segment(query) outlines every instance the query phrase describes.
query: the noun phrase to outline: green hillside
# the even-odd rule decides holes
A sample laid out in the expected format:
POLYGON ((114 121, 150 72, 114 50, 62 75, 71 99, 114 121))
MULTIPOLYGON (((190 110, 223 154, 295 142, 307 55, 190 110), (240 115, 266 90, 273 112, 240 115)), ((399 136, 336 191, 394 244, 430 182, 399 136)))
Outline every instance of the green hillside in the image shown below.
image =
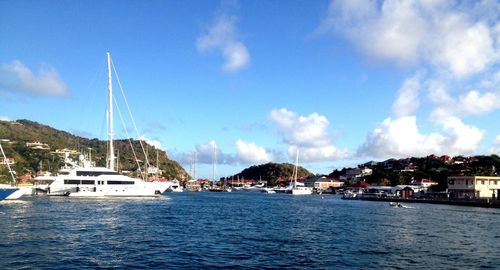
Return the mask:
MULTIPOLYGON (((256 180, 260 179, 268 181, 268 183, 273 184, 276 180, 280 178, 287 179, 293 176, 294 165, 287 163, 265 163, 267 164, 255 165, 245 169, 239 173, 233 176, 229 177, 235 179, 239 178, 246 179, 252 179, 256 180)), ((298 178, 306 178, 315 176, 305 168, 298 166, 298 178)))
MULTIPOLYGON (((61 155, 54 152, 58 149, 68 149, 75 150, 83 154, 91 153, 92 160, 96 166, 106 166, 107 141, 103 141, 96 139, 90 139, 76 136, 64 131, 57 130, 48 126, 27 120, 18 120, 16 121, 0 121, 0 141, 8 157, 13 157, 16 163, 12 166, 18 176, 28 172, 34 175, 40 171, 45 171, 56 172, 63 164, 61 155), (27 142, 38 142, 49 145, 50 149, 35 149, 26 145, 27 142)), ((143 141, 143 146, 147 149, 148 157, 150 164, 156 165, 156 157, 158 152, 159 169, 163 171, 161 176, 170 179, 185 179, 187 175, 183 168, 175 161, 169 159, 164 151, 157 149, 143 141)), ((119 169, 122 171, 128 171, 133 172, 137 170, 137 165, 131 148, 128 140, 116 140, 114 145, 118 156, 119 169)), ((142 167, 146 159, 141 148, 139 141, 133 139, 132 144, 138 159, 142 161, 142 167)), ((5 165, 0 165, 0 179, 5 181, 8 175, 8 171, 5 165)), ((78 156, 76 153, 72 158, 77 160, 78 156)))

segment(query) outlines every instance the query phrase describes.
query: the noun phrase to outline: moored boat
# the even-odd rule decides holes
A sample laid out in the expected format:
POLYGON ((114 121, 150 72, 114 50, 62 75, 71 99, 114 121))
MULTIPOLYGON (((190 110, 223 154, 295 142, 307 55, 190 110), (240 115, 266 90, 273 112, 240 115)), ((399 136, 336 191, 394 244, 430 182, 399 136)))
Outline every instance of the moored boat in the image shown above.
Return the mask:
POLYGON ((83 166, 78 166, 74 163, 72 167, 67 168, 58 175, 48 181, 45 188, 38 187, 37 191, 41 191, 51 196, 58 195, 62 195, 72 197, 142 197, 159 196, 169 188, 171 184, 170 182, 161 182, 159 181, 147 182, 141 179, 132 178, 121 174, 115 171, 115 156, 113 142, 113 97, 111 73, 111 59, 109 51, 107 54, 108 78, 108 108, 107 112, 109 144, 108 153, 107 167, 91 167, 89 162, 83 162, 83 166))

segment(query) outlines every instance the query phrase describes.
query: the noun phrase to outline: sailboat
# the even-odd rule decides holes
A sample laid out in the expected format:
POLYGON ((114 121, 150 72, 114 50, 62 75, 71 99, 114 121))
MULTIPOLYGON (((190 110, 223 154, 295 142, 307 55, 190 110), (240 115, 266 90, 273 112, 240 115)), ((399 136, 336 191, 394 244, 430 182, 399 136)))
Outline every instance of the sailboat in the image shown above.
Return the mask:
POLYGON ((0 150, 2 154, 5 165, 6 164, 12 179, 10 184, 0 184, 0 201, 6 199, 10 199, 10 200, 19 198, 27 192, 28 187, 18 187, 16 184, 15 178, 11 169, 10 164, 7 159, 2 146, 0 143, 0 150))
POLYGON ((312 188, 309 187, 305 187, 303 183, 298 184, 297 180, 298 172, 298 165, 299 153, 299 149, 297 148, 296 154, 296 158, 295 165, 293 173, 293 185, 291 191, 292 194, 295 195, 311 195, 312 193, 312 188))
POLYGON ((159 196, 169 188, 171 182, 149 182, 119 174, 115 169, 115 158, 113 142, 113 97, 111 71, 111 57, 109 51, 107 54, 108 78, 108 97, 109 101, 108 108, 108 138, 109 142, 107 167, 91 167, 89 162, 84 163, 83 166, 74 165, 71 169, 54 177, 52 182, 46 187, 45 192, 49 195, 62 195, 72 197, 146 197, 159 196))

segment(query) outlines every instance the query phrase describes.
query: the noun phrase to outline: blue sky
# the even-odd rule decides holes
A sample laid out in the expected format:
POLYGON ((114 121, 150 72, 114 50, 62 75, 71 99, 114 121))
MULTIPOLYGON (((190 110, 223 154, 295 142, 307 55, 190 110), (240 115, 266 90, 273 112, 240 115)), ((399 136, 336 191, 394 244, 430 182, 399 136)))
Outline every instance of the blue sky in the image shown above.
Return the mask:
MULTIPOLYGON (((434 154, 465 155, 500 153, 500 3, 495 1, 173 1, 10 1, 0 0, 0 116, 1 120, 29 119, 83 136, 105 138, 106 81, 105 54, 109 50, 139 130, 140 136, 159 146, 187 169, 193 152, 198 152, 198 177, 210 177, 211 145, 216 145, 218 154, 217 177, 234 174, 251 165, 269 162, 293 162, 296 149, 300 149, 300 163, 314 173, 328 173, 337 168, 352 166, 365 161, 434 154)), ((130 120, 124 127, 116 115, 115 126, 118 137, 125 138, 124 130, 133 129, 130 120)), ((115 92, 120 91, 115 80, 115 92)))

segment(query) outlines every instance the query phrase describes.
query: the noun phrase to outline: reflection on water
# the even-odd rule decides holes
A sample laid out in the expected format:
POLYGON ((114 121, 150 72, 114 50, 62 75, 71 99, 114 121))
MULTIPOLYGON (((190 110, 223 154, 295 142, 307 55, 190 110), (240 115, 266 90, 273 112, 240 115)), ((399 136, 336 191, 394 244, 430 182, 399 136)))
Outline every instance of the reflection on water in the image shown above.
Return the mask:
POLYGON ((500 210, 493 209, 417 204, 408 209, 394 208, 385 203, 357 201, 344 201, 335 196, 293 196, 281 194, 234 193, 181 193, 155 199, 112 199, 28 198, 14 202, 0 203, 0 258, 0 269, 12 269, 30 267, 44 269, 149 268, 154 269, 228 268, 260 269, 265 268, 314 269, 349 268, 363 269, 404 268, 455 269, 489 267, 498 268, 500 264, 497 253, 500 249, 500 210))

